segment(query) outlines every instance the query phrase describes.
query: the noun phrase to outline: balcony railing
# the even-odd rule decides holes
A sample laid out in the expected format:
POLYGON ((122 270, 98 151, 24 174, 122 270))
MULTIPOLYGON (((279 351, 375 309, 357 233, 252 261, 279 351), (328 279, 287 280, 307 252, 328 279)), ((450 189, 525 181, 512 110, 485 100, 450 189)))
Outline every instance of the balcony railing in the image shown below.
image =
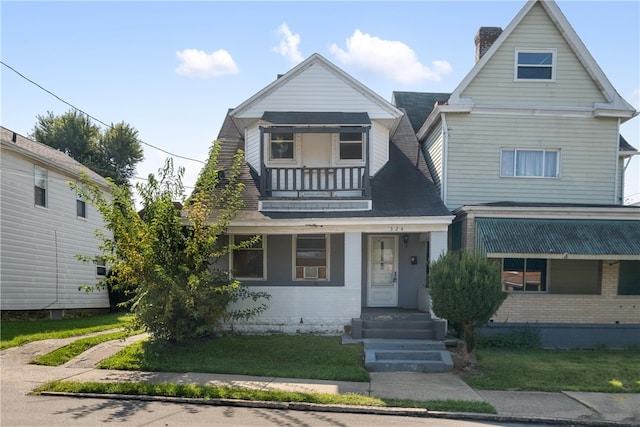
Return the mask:
POLYGON ((354 167, 300 167, 292 168, 280 167, 265 168, 262 181, 263 197, 320 197, 324 198, 347 197, 362 197, 368 195, 369 187, 368 170, 364 165, 354 167))

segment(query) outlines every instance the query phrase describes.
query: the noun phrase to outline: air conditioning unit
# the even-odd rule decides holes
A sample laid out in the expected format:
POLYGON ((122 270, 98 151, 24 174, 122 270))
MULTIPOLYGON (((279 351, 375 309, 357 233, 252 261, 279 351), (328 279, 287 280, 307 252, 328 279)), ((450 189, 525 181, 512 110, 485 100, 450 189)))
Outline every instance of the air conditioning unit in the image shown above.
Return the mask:
POLYGON ((317 279, 318 277, 318 267, 304 267, 303 274, 303 278, 306 279, 317 279))

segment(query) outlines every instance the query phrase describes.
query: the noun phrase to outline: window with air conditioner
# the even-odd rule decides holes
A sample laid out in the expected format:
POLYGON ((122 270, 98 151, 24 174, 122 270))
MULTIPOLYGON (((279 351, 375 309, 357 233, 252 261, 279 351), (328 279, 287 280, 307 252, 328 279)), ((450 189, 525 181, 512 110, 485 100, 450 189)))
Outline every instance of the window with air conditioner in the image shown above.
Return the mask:
POLYGON ((310 234, 308 235, 296 235, 295 240, 295 280, 328 280, 328 236, 324 234, 310 234))

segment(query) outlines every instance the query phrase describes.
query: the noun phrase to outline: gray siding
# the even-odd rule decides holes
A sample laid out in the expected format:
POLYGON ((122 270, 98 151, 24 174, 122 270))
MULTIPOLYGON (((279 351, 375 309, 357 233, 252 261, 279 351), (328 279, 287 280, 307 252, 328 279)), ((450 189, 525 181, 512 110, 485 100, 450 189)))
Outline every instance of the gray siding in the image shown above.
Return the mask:
POLYGON ((71 309, 76 308, 109 308, 109 302, 106 290, 87 293, 78 289, 82 285, 94 285, 96 281, 96 266, 76 260, 76 255, 96 256, 100 254, 94 230, 104 228, 101 218, 96 210, 87 203, 87 219, 76 217, 76 196, 66 182, 74 179, 42 165, 48 172, 48 183, 47 208, 34 207, 34 162, 8 150, 3 150, 1 158, 2 171, 0 221, 0 266, 1 310, 71 309))
POLYGON ((449 132, 446 206, 452 209, 464 204, 483 203, 498 201, 577 203, 613 204, 616 181, 617 141, 617 120, 605 118, 596 119, 584 118, 489 115, 467 114, 447 114, 449 132), (560 178, 528 178, 500 177, 500 148, 560 149, 560 178))

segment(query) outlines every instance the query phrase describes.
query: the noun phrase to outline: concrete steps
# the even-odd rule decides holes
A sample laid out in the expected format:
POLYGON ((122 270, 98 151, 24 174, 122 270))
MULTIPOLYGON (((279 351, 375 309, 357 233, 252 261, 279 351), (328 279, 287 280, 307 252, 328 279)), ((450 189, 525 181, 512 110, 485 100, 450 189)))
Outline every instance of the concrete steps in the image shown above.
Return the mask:
POLYGON ((365 368, 371 372, 409 371, 414 372, 447 372, 453 369, 453 361, 443 342, 430 340, 368 339, 364 340, 365 368))

